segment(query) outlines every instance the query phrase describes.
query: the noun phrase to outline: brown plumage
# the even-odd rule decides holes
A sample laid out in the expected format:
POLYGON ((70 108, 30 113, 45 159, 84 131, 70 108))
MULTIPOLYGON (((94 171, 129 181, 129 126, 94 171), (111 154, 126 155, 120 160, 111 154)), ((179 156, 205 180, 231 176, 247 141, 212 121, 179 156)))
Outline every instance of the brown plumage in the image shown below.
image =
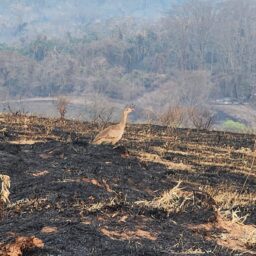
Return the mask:
POLYGON ((117 143, 122 137, 126 124, 127 118, 129 113, 130 113, 135 110, 134 109, 133 107, 126 107, 123 112, 122 115, 120 122, 118 124, 112 125, 108 127, 99 133, 95 138, 92 143, 95 144, 111 144, 113 145, 117 143))

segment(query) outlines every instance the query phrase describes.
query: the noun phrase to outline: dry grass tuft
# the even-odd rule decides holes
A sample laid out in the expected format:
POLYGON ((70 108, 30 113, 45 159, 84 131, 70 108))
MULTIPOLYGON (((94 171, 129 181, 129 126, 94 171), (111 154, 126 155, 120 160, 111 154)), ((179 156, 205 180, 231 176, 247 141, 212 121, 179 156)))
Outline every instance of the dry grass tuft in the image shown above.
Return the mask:
POLYGON ((250 215, 249 213, 245 214, 245 212, 240 209, 245 209, 250 206, 255 205, 256 201, 255 193, 240 193, 236 191, 230 187, 223 186, 223 187, 219 186, 219 188, 206 187, 205 189, 209 194, 215 201, 216 202, 219 213, 227 220, 229 220, 233 223, 241 223, 239 224, 245 223, 247 219, 250 215))
POLYGON ((79 202, 79 204, 75 204, 74 206, 79 208, 80 210, 80 215, 84 216, 85 214, 92 213, 96 213, 101 212, 107 209, 111 209, 114 210, 122 205, 128 204, 127 203, 125 198, 120 198, 122 197, 118 195, 114 197, 111 197, 110 199, 103 202, 97 202, 89 205, 85 204, 82 203, 84 202, 79 202))
POLYGON ((251 250, 255 250, 256 252, 256 231, 253 231, 248 237, 244 238, 244 242, 247 248, 251 250))
POLYGON ((239 216, 240 210, 238 209, 234 210, 229 210, 222 212, 219 213, 226 219, 229 220, 231 220, 232 223, 244 224, 244 223, 248 217, 250 215, 248 214, 247 214, 243 216, 239 216))
POLYGON ((179 181, 177 185, 168 191, 163 192, 161 195, 155 198, 151 201, 144 200, 135 202, 135 204, 139 205, 140 206, 146 206, 146 207, 155 209, 162 210, 167 213, 167 215, 171 214, 172 213, 178 213, 182 211, 184 207, 186 202, 191 199, 191 195, 187 195, 185 194, 180 186, 182 182, 183 181, 179 181))
POLYGON ((8 203, 10 202, 9 199, 10 191, 9 193, 10 185, 10 177, 6 175, 0 175, 0 178, 2 182, 0 197, 0 200, 4 202, 4 203, 8 203))

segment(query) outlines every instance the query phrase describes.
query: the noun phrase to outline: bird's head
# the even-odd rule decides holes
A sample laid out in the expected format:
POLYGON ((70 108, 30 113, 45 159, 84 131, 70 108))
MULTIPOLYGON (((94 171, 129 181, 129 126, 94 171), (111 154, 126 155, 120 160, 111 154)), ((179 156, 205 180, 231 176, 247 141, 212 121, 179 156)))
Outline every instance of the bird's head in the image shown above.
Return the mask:
POLYGON ((124 110, 124 112, 128 114, 134 111, 135 110, 135 106, 133 105, 128 105, 130 106, 126 106, 124 110))

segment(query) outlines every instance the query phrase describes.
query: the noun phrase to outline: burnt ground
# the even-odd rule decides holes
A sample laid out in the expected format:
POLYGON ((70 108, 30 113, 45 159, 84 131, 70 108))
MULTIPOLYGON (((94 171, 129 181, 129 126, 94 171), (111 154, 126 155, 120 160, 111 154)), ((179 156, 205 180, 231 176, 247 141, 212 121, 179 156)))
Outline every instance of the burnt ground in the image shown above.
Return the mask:
POLYGON ((256 255, 256 177, 254 157, 254 135, 236 134, 213 131, 201 131, 186 129, 169 130, 165 127, 145 125, 130 125, 117 148, 107 145, 93 145, 89 143, 98 131, 94 124, 24 116, 0 115, 0 147, 1 173, 11 177, 10 202, 2 211, 0 235, 0 243, 9 243, 17 236, 35 236, 43 241, 45 245, 43 249, 24 251, 23 255, 150 255, 256 255), (164 201, 163 193, 175 187, 180 180, 180 188, 171 203, 164 201), (170 206, 169 210, 162 205, 152 203, 161 198, 165 205, 170 206))

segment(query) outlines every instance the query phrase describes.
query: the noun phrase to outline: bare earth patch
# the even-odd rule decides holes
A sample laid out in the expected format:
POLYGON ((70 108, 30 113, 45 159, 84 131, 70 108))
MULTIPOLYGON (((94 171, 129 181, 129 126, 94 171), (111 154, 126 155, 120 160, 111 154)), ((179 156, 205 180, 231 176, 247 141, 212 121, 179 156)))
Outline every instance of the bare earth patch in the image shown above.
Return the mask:
POLYGON ((124 232, 118 231, 109 230, 105 227, 106 228, 101 228, 100 231, 105 235, 111 238, 112 239, 129 240, 146 239, 154 241, 158 238, 157 237, 156 235, 144 230, 140 229, 135 230, 135 231, 128 230, 122 231, 124 232))
POLYGON ((232 250, 239 251, 242 253, 250 253, 251 255, 255 255, 256 241, 256 227, 253 225, 247 225, 240 223, 233 222, 229 220, 224 219, 221 215, 218 214, 217 221, 213 223, 209 223, 196 225, 189 225, 189 228, 195 232, 202 233, 206 239, 216 241, 218 245, 228 248, 232 250))

